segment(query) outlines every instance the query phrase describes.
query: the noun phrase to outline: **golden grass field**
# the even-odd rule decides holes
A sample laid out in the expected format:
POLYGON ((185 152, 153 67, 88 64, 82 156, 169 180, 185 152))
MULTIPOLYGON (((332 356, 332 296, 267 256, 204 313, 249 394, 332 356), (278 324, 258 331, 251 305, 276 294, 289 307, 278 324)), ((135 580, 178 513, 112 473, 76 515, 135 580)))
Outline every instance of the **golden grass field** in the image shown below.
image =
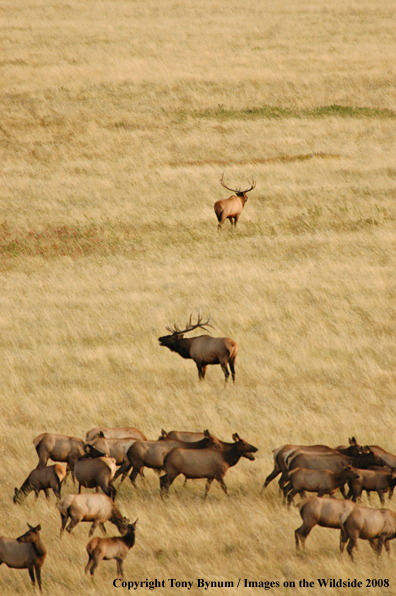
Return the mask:
MULTIPOLYGON (((203 503, 204 481, 174 482, 168 502, 160 501, 158 476, 149 470, 135 491, 127 479, 116 500, 124 515, 139 519, 136 543, 124 564, 127 581, 165 580, 164 595, 185 594, 187 589, 170 589, 167 579, 195 582, 188 594, 255 595, 264 589, 240 588, 197 589, 195 581, 280 581, 276 595, 371 594, 365 579, 390 579, 390 587, 374 591, 384 595, 396 594, 395 554, 378 558, 362 540, 354 563, 339 554, 338 531, 315 528, 308 539, 306 553, 295 552, 294 530, 301 524, 297 509, 283 506, 275 480, 260 497, 263 481, 272 469, 272 449, 286 443, 341 445, 353 434, 361 444, 379 444, 395 454, 396 400, 396 268, 395 61, 394 8, 386 0, 305 1, 183 2, 116 0, 81 1, 7 0, 2 9, 1 163, 3 173, 0 226, 1 303, 1 383, 0 534, 15 537, 26 531, 26 522, 41 524, 48 555, 42 571, 44 592, 53 595, 126 593, 113 587, 116 562, 103 562, 93 582, 84 576, 88 524, 80 524, 73 534, 59 539, 60 519, 54 499, 28 497, 22 506, 13 505, 12 496, 38 461, 31 440, 43 431, 82 437, 93 425, 136 426, 154 440, 162 430, 204 430, 230 442, 234 432, 259 448, 255 463, 243 460, 225 476, 231 498, 227 499, 216 482, 203 503), (225 386, 220 366, 209 367, 205 381, 199 384, 195 364, 158 345, 166 324, 183 323, 200 309, 213 320, 216 335, 233 337, 239 344, 235 386, 225 386), (228 185, 243 185, 252 173, 257 181, 234 232, 228 223, 218 232, 212 203, 230 194, 218 184, 224 170, 228 185), (363 589, 318 588, 317 577, 363 580, 363 589), (302 579, 316 582, 314 588, 299 588, 302 579), (295 589, 282 585, 295 580, 295 589)), ((28 572, 0 566, 0 585, 3 594, 31 594, 28 572)), ((69 478, 62 493, 75 492, 69 478)), ((109 523, 109 536, 118 533, 109 523)))

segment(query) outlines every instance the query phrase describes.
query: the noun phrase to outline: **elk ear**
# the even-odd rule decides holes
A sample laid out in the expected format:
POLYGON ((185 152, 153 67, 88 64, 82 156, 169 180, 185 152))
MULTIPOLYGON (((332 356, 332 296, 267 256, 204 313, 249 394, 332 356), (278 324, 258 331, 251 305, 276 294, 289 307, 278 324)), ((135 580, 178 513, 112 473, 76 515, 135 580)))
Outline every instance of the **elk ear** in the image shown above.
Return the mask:
POLYGON ((357 441, 356 441, 355 437, 353 437, 349 439, 349 444, 355 446, 357 445, 357 441))
POLYGON ((98 437, 103 438, 105 438, 104 432, 102 431, 100 431, 98 435, 98 437))
POLYGON ((204 436, 206 437, 210 437, 210 433, 209 430, 205 430, 204 432, 204 436))
POLYGON ((236 442, 240 441, 240 438, 238 434, 236 433, 235 432, 232 436, 233 440, 236 442))
POLYGON ((33 529, 37 532, 40 532, 41 530, 41 526, 40 524, 35 528, 33 529))
POLYGON ((168 434, 163 428, 161 431, 161 436, 163 437, 167 437, 168 435, 168 434))
POLYGON ((35 527, 31 526, 28 522, 27 525, 29 529, 30 530, 34 530, 34 528, 35 527))
POLYGON ((138 522, 138 518, 137 518, 133 525, 136 526, 137 522, 138 522))

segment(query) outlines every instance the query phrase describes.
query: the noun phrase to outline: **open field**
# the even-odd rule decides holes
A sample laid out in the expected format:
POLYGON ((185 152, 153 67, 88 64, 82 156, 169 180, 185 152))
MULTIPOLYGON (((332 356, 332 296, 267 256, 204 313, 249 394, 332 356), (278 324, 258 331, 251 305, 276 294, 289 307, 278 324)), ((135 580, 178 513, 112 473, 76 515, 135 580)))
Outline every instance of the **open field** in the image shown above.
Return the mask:
MULTIPOLYGON (((0 98, 0 146, 3 177, 0 210, 0 345, 1 379, 0 534, 15 537, 26 532, 26 523, 41 524, 48 555, 42 571, 44 592, 53 594, 110 594, 116 570, 115 560, 99 566, 94 584, 84 576, 88 524, 59 540, 60 519, 54 500, 28 498, 22 506, 13 505, 12 495, 38 461, 31 440, 46 430, 83 437, 93 425, 135 426, 155 440, 163 429, 204 430, 230 442, 234 432, 259 448, 255 462, 242 461, 225 476, 231 498, 227 499, 216 482, 203 503, 204 481, 174 482, 168 502, 160 501, 158 476, 149 470, 135 491, 127 480, 116 498, 122 512, 138 522, 136 544, 124 563, 127 581, 165 580, 164 596, 187 592, 169 588, 168 577, 180 580, 234 581, 236 587, 206 590, 213 595, 255 594, 261 591, 236 586, 238 579, 280 581, 276 594, 324 594, 322 588, 283 588, 284 582, 325 578, 390 579, 390 586, 375 593, 396 593, 395 553, 379 558, 361 541, 354 564, 339 555, 338 532, 315 527, 308 539, 306 553, 295 553, 294 530, 301 524, 298 512, 282 505, 275 480, 260 497, 261 484, 272 469, 272 449, 286 443, 341 445, 353 434, 361 444, 378 444, 396 454, 396 268, 395 61, 394 10, 387 1, 301 2, 256 0, 200 3, 119 0, 51 2, 14 0, 3 3, 2 84, 0 98), (220 366, 209 367, 205 381, 199 384, 195 363, 158 346, 167 324, 183 323, 200 309, 212 318, 217 334, 237 340, 236 384, 225 387, 220 366), (218 184, 224 170, 228 185, 243 185, 252 173, 257 181, 234 232, 227 222, 219 232, 212 203, 230 194, 218 184)), ((0 566, 0 583, 3 594, 31 594, 28 573, 0 566)), ((331 588, 331 595, 346 594, 345 589, 331 588)), ((62 493, 74 492, 70 478, 62 493)), ((203 594, 195 585, 188 593, 203 594)))

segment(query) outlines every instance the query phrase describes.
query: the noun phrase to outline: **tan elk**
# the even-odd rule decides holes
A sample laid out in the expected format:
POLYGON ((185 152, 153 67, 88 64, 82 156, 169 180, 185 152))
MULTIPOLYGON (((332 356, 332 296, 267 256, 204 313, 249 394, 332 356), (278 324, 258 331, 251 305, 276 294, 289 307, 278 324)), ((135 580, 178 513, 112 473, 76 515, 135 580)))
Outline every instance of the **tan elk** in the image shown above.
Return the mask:
POLYGON ((59 464, 56 464, 48 467, 34 469, 29 475, 19 490, 15 487, 13 501, 20 504, 27 496, 30 492, 34 491, 37 499, 40 491, 44 491, 46 498, 49 499, 49 489, 52 489, 58 500, 61 496, 61 485, 66 476, 66 469, 59 464))
POLYGON ((221 228, 226 219, 230 220, 232 226, 236 227, 237 223, 248 197, 245 195, 256 187, 256 183, 253 177, 251 182, 242 190, 238 189, 233 189, 227 186, 224 182, 224 172, 220 181, 221 185, 227 189, 235 193, 227 199, 215 201, 214 208, 219 223, 217 228, 221 228))
POLYGON ((138 519, 132 524, 128 524, 125 535, 118 537, 102 538, 96 537, 91 539, 86 548, 89 558, 88 562, 85 569, 85 573, 90 572, 92 579, 95 570, 101 561, 115 559, 117 563, 117 575, 124 578, 123 567, 123 562, 127 555, 130 549, 134 546, 136 526, 138 519))
POLYGON ((130 520, 122 515, 120 511, 109 497, 105 495, 95 493, 85 494, 68 494, 59 501, 57 505, 61 515, 61 525, 60 536, 62 536, 64 529, 70 533, 79 522, 93 522, 88 535, 91 536, 98 525, 104 534, 106 531, 104 523, 108 521, 116 525, 120 533, 124 533, 130 520), (66 523, 70 517, 70 523, 66 529, 66 523))
POLYGON ((199 312, 196 325, 192 325, 192 315, 190 315, 189 322, 184 330, 179 329, 175 322, 174 328, 166 327, 172 334, 158 338, 161 345, 177 353, 185 359, 193 359, 196 364, 198 371, 199 380, 203 380, 205 376, 206 370, 208 365, 213 365, 220 364, 225 376, 226 383, 230 374, 228 368, 229 365, 234 383, 235 381, 235 361, 238 351, 238 344, 233 340, 226 337, 220 338, 216 338, 206 335, 202 335, 190 338, 184 338, 184 334, 198 328, 206 329, 208 327, 212 327, 209 322, 211 317, 210 316, 206 322, 202 322, 202 318, 199 312))
POLYGON ((116 459, 109 457, 97 456, 100 452, 96 451, 95 447, 89 445, 85 446, 90 450, 85 456, 77 460, 74 469, 76 479, 79 485, 79 493, 81 493, 81 488, 96 488, 97 492, 100 487, 107 496, 114 500, 116 495, 116 490, 113 485, 113 481, 116 470, 116 459), (94 457, 89 456, 93 451, 94 457))
POLYGON ((127 438, 139 440, 147 440, 144 434, 139 430, 133 427, 110 427, 98 426, 93 428, 86 433, 85 441, 88 442, 98 437, 102 437, 110 439, 122 439, 127 438))
POLYGON ((297 506, 303 523, 300 527, 295 530, 295 538, 296 548, 299 549, 299 542, 305 549, 305 541, 312 529, 317 525, 324 527, 337 529, 341 527, 339 520, 340 516, 347 511, 351 511, 356 505, 350 501, 323 497, 310 497, 299 502, 297 506))
POLYGON ((22 569, 28 569, 29 574, 34 588, 35 585, 35 576, 40 590, 42 590, 41 575, 41 568, 45 560, 47 552, 39 533, 41 529, 40 525, 33 527, 28 524, 29 530, 25 534, 15 539, 0 537, 0 564, 5 563, 9 568, 22 569))
POLYGON ((396 514, 392 511, 388 509, 376 509, 356 506, 351 510, 347 510, 340 515, 339 521, 342 532, 340 546, 341 552, 343 552, 346 542, 348 542, 347 551, 353 561, 353 550, 357 545, 358 538, 369 541, 370 545, 376 550, 378 555, 380 555, 384 544, 387 551, 389 552, 389 541, 396 538, 396 514))
POLYGON ((161 496, 169 491, 170 486, 178 475, 182 474, 188 479, 193 479, 206 478, 207 480, 204 498, 206 498, 213 480, 217 480, 226 494, 228 495, 228 489, 224 482, 224 478, 227 471, 230 467, 235 466, 244 454, 258 452, 257 448, 242 440, 236 432, 232 436, 235 444, 229 449, 225 451, 211 448, 202 450, 178 448, 173 449, 165 458, 164 463, 166 474, 160 478, 161 496))

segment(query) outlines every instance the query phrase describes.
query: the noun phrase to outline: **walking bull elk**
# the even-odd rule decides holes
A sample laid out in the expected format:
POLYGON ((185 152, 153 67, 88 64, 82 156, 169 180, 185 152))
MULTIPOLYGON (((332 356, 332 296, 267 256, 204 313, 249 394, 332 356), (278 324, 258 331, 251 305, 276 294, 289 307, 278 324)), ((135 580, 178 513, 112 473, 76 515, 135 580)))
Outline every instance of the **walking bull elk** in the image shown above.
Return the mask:
POLYGON ((224 180, 224 172, 220 181, 221 185, 227 189, 235 193, 235 195, 230 196, 228 199, 216 201, 214 205, 214 209, 219 223, 217 228, 221 228, 226 219, 230 220, 232 226, 236 227, 240 215, 248 198, 246 194, 255 188, 256 184, 253 177, 251 182, 243 190, 237 189, 233 189, 225 185, 224 180))
POLYGON ((214 338, 207 335, 201 335, 197 337, 189 338, 184 338, 184 334, 197 328, 201 328, 206 330, 207 327, 214 327, 209 323, 211 316, 203 324, 201 316, 199 312, 196 325, 192 325, 192 316, 191 314, 186 329, 180 330, 175 322, 174 328, 166 327, 172 334, 159 338, 160 345, 168 348, 172 351, 176 352, 185 359, 193 359, 198 369, 199 380, 203 380, 205 376, 207 365, 211 365, 220 364, 225 376, 226 383, 230 374, 228 368, 229 365, 234 383, 235 381, 235 361, 239 347, 235 341, 227 337, 219 338, 214 338))

